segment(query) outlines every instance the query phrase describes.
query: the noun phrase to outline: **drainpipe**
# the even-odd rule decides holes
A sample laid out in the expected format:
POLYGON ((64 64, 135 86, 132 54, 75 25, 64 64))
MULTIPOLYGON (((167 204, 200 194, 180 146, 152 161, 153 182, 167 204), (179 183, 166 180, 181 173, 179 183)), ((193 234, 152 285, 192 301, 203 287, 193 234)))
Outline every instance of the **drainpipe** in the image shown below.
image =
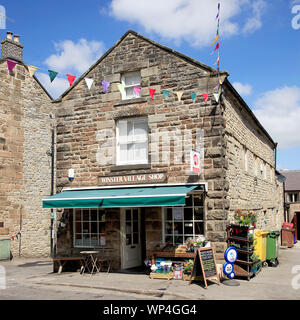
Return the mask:
MULTIPOLYGON (((54 140, 55 138, 54 133, 54 129, 52 129, 52 133, 51 152, 51 196, 54 195, 54 140)), ((50 238, 51 254, 51 258, 54 258, 55 253, 54 252, 54 248, 53 244, 54 244, 53 232, 54 216, 54 212, 52 208, 51 210, 51 217, 50 234, 50 238)))

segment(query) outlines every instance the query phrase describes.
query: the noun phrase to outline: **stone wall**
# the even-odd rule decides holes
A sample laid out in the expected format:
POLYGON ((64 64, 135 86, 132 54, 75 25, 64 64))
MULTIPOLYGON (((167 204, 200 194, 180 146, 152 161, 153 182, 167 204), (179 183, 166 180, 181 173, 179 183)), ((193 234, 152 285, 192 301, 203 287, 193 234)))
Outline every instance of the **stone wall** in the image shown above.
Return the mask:
POLYGON ((205 233, 215 244, 218 250, 223 253, 226 218, 224 212, 227 185, 224 181, 226 167, 223 136, 224 124, 221 108, 215 101, 211 93, 218 82, 216 75, 210 70, 168 50, 162 48, 130 32, 126 37, 115 46, 102 60, 86 73, 85 77, 94 79, 93 87, 89 91, 83 78, 57 102, 57 186, 59 191, 64 187, 100 186, 98 176, 121 175, 125 173, 148 173, 163 172, 167 173, 169 183, 207 182, 208 186, 206 219, 209 226, 205 233), (126 170, 117 166, 115 161, 116 143, 114 139, 117 120, 137 117, 148 118, 149 136, 150 166, 126 166, 126 170), (123 100, 117 86, 123 72, 141 71, 141 97, 136 99, 123 100), (198 128, 204 130, 204 139, 201 143, 204 153, 203 169, 200 176, 190 174, 190 166, 189 151, 201 145, 196 141, 198 128), (101 89, 101 80, 110 81, 110 86, 106 94, 101 89), (75 169, 75 180, 70 183, 67 178, 69 168, 75 169), (157 153, 155 150, 155 137, 158 133, 162 138, 157 153), (164 97, 162 89, 172 90, 167 101, 164 97), (186 91, 179 102, 175 92, 180 90, 186 91), (149 94, 149 87, 156 89, 153 101, 149 94), (209 98, 206 103, 202 96, 202 92, 210 92, 209 98), (196 91, 197 97, 194 104, 189 92, 196 91), (177 135, 181 137, 173 142, 177 135), (172 136, 170 145, 167 141, 172 136))
POLYGON ((20 63, 16 66, 11 74, 8 73, 6 61, 2 60, 0 64, 0 222, 4 222, 4 228, 0 228, 0 233, 10 237, 21 231, 21 238, 11 241, 11 249, 13 256, 18 256, 20 252, 22 256, 48 256, 50 252, 50 234, 49 230, 50 222, 50 210, 42 210, 42 198, 50 194, 51 168, 51 157, 47 154, 51 149, 51 119, 49 115, 52 111, 51 100, 35 79, 30 77, 27 67, 20 63))
POLYGON ((276 180, 275 171, 275 146, 266 136, 258 126, 245 108, 234 98, 229 90, 225 90, 224 99, 224 115, 226 123, 226 161, 228 164, 228 169, 226 172, 226 179, 229 185, 228 196, 230 203, 228 210, 228 221, 233 222, 233 216, 236 209, 243 209, 253 211, 257 214, 257 221, 256 225, 258 229, 280 229, 283 218, 283 206, 282 183, 276 180))

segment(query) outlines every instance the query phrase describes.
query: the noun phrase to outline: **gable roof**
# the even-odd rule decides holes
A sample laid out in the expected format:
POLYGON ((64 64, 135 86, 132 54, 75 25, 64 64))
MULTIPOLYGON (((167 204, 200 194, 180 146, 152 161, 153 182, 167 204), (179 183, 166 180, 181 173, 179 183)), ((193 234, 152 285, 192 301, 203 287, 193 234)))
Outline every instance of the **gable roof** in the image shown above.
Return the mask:
MULTIPOLYGON (((185 55, 170 48, 160 44, 143 36, 132 30, 129 30, 98 60, 84 73, 64 92, 61 96, 54 100, 54 102, 59 102, 65 96, 92 70, 106 57, 126 38, 129 34, 133 34, 134 36, 138 37, 143 40, 163 50, 173 54, 181 58, 194 65, 214 74, 217 74, 216 69, 213 68, 196 60, 185 55)), ((229 76, 229 72, 223 71, 219 73, 223 75, 229 76)))
MULTIPOLYGON (((190 63, 207 71, 216 76, 218 75, 217 70, 192 58, 170 48, 160 44, 143 36, 132 30, 129 30, 97 61, 84 73, 59 97, 52 102, 56 103, 61 101, 64 96, 65 96, 92 70, 107 56, 130 34, 132 34, 137 37, 165 51, 175 55, 190 63)), ((226 71, 220 71, 220 75, 224 76, 225 80, 224 79, 223 84, 227 86, 232 93, 237 97, 238 101, 242 104, 258 126, 270 141, 276 149, 277 143, 273 141, 271 137, 256 117, 253 112, 229 81, 227 78, 230 74, 226 71)))
MULTIPOLYGON (((27 64, 25 62, 18 59, 14 57, 6 57, 4 58, 0 58, 0 63, 1 65, 4 61, 5 63, 7 59, 10 59, 15 61, 24 66, 27 70, 29 73, 29 70, 27 64)), ((47 95, 50 99, 52 102, 53 100, 53 99, 51 95, 50 94, 40 82, 34 74, 33 77, 38 84, 47 95)))
POLYGON ((300 170, 288 170, 284 171, 279 172, 286 177, 285 186, 285 191, 300 191, 300 170))

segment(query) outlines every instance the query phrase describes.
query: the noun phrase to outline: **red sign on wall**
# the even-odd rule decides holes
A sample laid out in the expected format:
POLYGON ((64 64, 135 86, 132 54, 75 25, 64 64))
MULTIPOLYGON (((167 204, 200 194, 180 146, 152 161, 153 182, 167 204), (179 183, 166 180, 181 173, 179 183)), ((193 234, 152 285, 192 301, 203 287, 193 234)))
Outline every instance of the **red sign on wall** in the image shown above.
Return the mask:
POLYGON ((200 172, 200 154, 199 152, 191 151, 190 154, 190 158, 191 172, 199 174, 200 172))

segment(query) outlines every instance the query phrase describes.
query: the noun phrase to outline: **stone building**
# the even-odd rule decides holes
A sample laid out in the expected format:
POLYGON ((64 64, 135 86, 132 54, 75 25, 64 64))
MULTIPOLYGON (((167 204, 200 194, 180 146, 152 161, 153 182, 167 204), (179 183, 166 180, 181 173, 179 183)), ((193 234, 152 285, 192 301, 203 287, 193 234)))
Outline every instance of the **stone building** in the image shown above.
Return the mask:
POLYGON ((23 60, 23 46, 19 41, 19 37, 8 31, 7 36, 1 43, 2 53, 0 61, 0 236, 11 237, 11 251, 13 256, 50 256, 50 234, 49 230, 50 222, 49 210, 42 209, 41 203, 44 196, 50 194, 51 178, 51 158, 48 154, 51 150, 51 140, 52 120, 50 116, 53 112, 51 103, 52 99, 39 82, 35 76, 31 77, 26 64, 23 60), (12 72, 8 71, 7 58, 17 62, 12 72))
POLYGON ((294 223, 296 240, 300 240, 300 170, 291 170, 287 171, 283 171, 280 173, 286 177, 285 186, 285 200, 287 207, 286 221, 294 223))
POLYGON ((188 238, 203 235, 212 243, 218 258, 222 258, 226 247, 226 226, 232 219, 236 209, 254 210, 258 217, 257 228, 279 228, 283 219, 282 198, 282 184, 275 173, 276 144, 256 118, 253 113, 227 79, 228 72, 218 73, 212 68, 146 38, 133 31, 129 31, 86 72, 58 99, 54 101, 56 112, 56 186, 59 193, 43 200, 43 208, 57 208, 56 221, 58 226, 57 245, 57 254, 76 254, 84 248, 92 248, 104 245, 114 247, 114 268, 127 268, 140 265, 156 246, 162 246, 168 242, 176 244, 185 242, 188 238), (217 103, 213 94, 221 80, 223 93, 217 103), (200 156, 200 172, 195 174, 191 167, 199 167, 190 158, 200 156), (102 80, 110 83, 106 93, 102 87, 102 80), (94 81, 89 91, 86 82, 86 78, 94 81))

